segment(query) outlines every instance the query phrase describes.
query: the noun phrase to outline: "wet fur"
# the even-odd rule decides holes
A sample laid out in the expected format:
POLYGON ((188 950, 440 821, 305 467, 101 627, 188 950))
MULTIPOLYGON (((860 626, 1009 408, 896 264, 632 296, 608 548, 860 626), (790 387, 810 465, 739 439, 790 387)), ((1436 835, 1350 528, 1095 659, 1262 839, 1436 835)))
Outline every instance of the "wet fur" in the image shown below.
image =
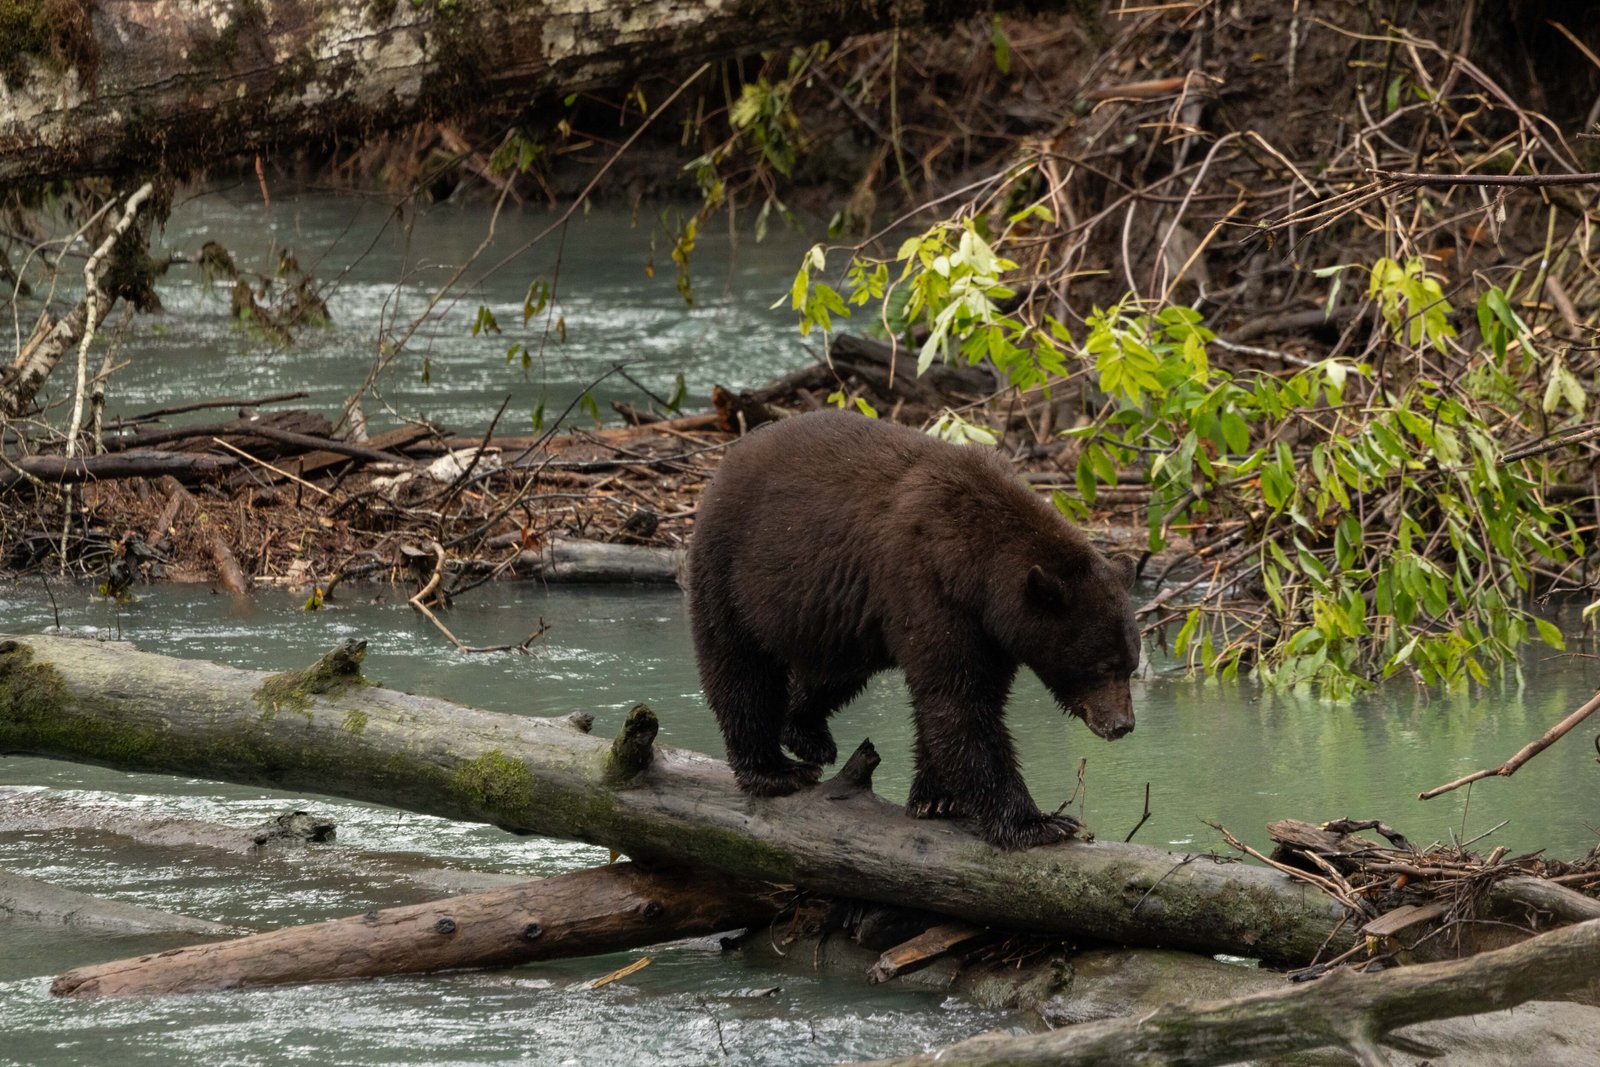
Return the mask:
POLYGON ((1023 783, 1003 711, 1019 663, 1033 668, 1061 705, 1105 736, 1121 736, 1133 723, 1127 680, 1140 654, 1128 596, 1132 565, 1107 560, 989 449, 948 445, 921 433, 843 412, 801 415, 755 432, 732 449, 700 504, 688 564, 693 631, 702 682, 740 787, 755 795, 782 795, 814 783, 837 754, 827 719, 859 693, 874 672, 903 668, 914 706, 916 771, 907 810, 920 817, 969 817, 995 844, 1018 848, 1071 836, 1076 822, 1041 814, 1023 783))

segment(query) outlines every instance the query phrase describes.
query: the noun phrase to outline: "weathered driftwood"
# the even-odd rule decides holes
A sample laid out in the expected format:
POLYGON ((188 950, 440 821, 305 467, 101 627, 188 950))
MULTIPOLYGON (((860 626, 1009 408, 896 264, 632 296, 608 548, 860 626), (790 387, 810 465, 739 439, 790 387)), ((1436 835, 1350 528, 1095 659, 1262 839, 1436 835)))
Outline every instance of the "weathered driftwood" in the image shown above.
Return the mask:
POLYGON ((800 886, 813 892, 896 903, 914 899, 928 909, 981 924, 1299 962, 1347 947, 1355 933, 1338 906, 1319 892, 1272 871, 1133 845, 1073 842, 1024 852, 999 852, 951 821, 912 820, 850 775, 786 798, 751 798, 739 793, 725 763, 661 745, 646 750, 650 763, 630 776, 610 741, 589 736, 568 720, 499 715, 371 686, 352 671, 358 648, 308 671, 276 676, 139 652, 129 645, 50 636, 0 640, 0 751, 323 793, 604 845, 632 855, 800 886))
POLYGON ((203 481, 237 465, 237 459, 215 455, 131 449, 118 453, 72 457, 38 455, 32 456, 8 457, 7 463, 0 466, 0 490, 10 488, 30 477, 47 483, 60 484, 169 475, 187 483, 203 481))
POLYGON ((1539 999, 1568 999, 1590 995, 1600 976, 1600 921, 1560 929, 1508 948, 1456 961, 1398 968, 1368 975, 1342 968, 1317 981, 1237 999, 1168 1006, 1135 1017, 1093 1022, 1023 1037, 982 1036, 932 1053, 876 1062, 875 1067, 955 1067, 978 1065, 1046 1067, 1111 1064, 1224 1064, 1327 1046, 1347 1047, 1365 1064, 1386 1064, 1378 1046, 1385 1044, 1424 1056, 1437 1052, 1393 1032, 1415 1023, 1494 1011, 1539 999))
POLYGON ((518 557, 518 571, 554 582, 575 583, 618 583, 671 584, 679 582, 685 555, 683 549, 555 538, 539 549, 524 550, 518 557))
POLYGON ((134 844, 166 854, 155 862, 188 866, 235 867, 246 864, 287 884, 297 877, 334 878, 364 887, 377 898, 393 903, 408 903, 526 882, 526 877, 450 866, 436 857, 420 853, 375 850, 336 843, 313 846, 277 838, 262 842, 262 827, 240 827, 202 820, 149 815, 142 808, 82 803, 80 798, 49 789, 0 789, 0 833, 55 834, 59 851, 69 854, 81 851, 119 852, 134 844))
POLYGON ((477 113, 521 108, 542 94, 630 84, 642 71, 657 73, 715 58, 970 13, 970 5, 949 0, 904 0, 891 6, 857 0, 813 4, 759 0, 732 5, 704 0, 648 0, 624 6, 556 0, 512 4, 463 2, 446 5, 336 0, 293 3, 226 0, 205 4, 154 4, 144 0, 99 0, 92 4, 64 4, 47 42, 14 48, 0 123, 0 182, 7 184, 146 168, 194 168, 216 158, 346 134, 363 136, 465 108, 477 113))
POLYGON ((51 986, 54 995, 72 997, 185 993, 434 971, 460 967, 504 966, 539 960, 598 954, 647 944, 739 928, 771 919, 784 896, 767 884, 672 870, 646 871, 631 863, 620 863, 474 894, 127 959, 77 968, 58 977, 51 986))
POLYGON ((238 932, 235 928, 198 918, 167 912, 71 890, 12 872, 0 870, 0 916, 56 923, 104 932, 126 934, 176 933, 197 936, 223 937, 238 932))
MULTIPOLYGON (((1197 954, 1153 949, 1094 949, 1066 954, 1034 954, 1017 961, 1000 954, 972 962, 947 957, 894 981, 965 998, 985 1009, 1018 1011, 1037 1021, 1039 1028, 1057 1029, 1110 1019, 1141 1018, 1174 1004, 1231 999, 1290 988, 1280 973, 1217 961, 1197 954)), ((1583 1004, 1543 1001, 1459 1019, 1430 1020, 1402 1028, 1401 1037, 1442 1050, 1436 1062, 1454 1067, 1502 1067, 1509 1063, 1535 1063, 1552 1067, 1590 1067, 1591 1049, 1600 1046, 1600 1009, 1583 1004)), ((784 940, 776 930, 741 939, 738 952, 777 969, 860 980, 878 955, 843 931, 784 940)), ((1349 1067, 1351 1056, 1339 1047, 1298 1052, 1291 1061, 1299 1067, 1349 1067)), ((1284 1062, 1277 1056, 1261 1062, 1284 1062)))

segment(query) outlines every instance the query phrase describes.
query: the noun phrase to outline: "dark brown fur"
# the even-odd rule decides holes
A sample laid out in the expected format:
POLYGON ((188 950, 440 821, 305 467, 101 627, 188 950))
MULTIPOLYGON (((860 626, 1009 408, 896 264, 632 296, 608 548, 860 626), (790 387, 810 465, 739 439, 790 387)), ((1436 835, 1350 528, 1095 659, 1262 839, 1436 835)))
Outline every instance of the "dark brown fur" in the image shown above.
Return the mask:
POLYGON ((782 795, 814 783, 837 754, 827 718, 861 692, 871 674, 897 666, 904 670, 916 719, 915 777, 907 809, 917 816, 972 816, 991 843, 1019 848, 1071 836, 1074 821, 1041 814, 1023 783, 1002 713, 1019 662, 1034 670, 1061 705, 1103 737, 1116 738, 1134 728, 1128 680, 1139 659, 1139 641, 1127 591, 1134 575, 1131 561, 1108 561, 988 448, 952 446, 915 431, 842 411, 793 417, 754 433, 731 451, 701 502, 688 562, 692 622, 701 678, 740 786, 754 795, 782 795))

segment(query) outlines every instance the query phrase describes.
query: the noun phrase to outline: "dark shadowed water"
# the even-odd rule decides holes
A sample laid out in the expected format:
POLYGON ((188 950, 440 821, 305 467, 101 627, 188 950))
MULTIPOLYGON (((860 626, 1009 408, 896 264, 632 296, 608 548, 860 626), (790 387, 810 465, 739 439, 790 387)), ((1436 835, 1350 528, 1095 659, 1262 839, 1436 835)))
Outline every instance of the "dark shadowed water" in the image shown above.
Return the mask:
MULTIPOLYGON (((173 939, 115 937, 0 920, 0 1065, 211 1064, 816 1064, 910 1052, 1022 1021, 927 992, 755 966, 700 942, 649 950, 654 964, 598 991, 584 984, 643 953, 514 969, 197 997, 58 1004, 47 997, 48 977, 76 964, 172 946, 173 939)), ((1402 684, 1341 705, 1159 675, 1137 686, 1138 730, 1112 745, 1060 716, 1030 676, 1012 700, 1010 719, 1036 800, 1051 809, 1073 794, 1086 757, 1081 814, 1102 837, 1119 840, 1139 820, 1147 782, 1153 815, 1136 840, 1188 853, 1221 848, 1215 822, 1262 848, 1268 820, 1381 817, 1419 841, 1475 836, 1505 821, 1491 841, 1571 857, 1595 844, 1600 818, 1592 729, 1571 736, 1515 776, 1420 804, 1416 792, 1502 760, 1596 691, 1600 660, 1532 651, 1520 681, 1489 692, 1430 697, 1402 684)), ((517 641, 542 617, 552 628, 536 658, 457 655, 390 590, 346 587, 328 611, 304 614, 300 596, 265 590, 247 607, 198 587, 156 587, 123 607, 56 587, 62 625, 130 639, 147 650, 265 670, 304 665, 347 636, 369 640, 368 674, 384 684, 518 715, 595 712, 598 732, 612 732, 640 699, 659 712, 664 742, 720 754, 720 739, 699 695, 681 594, 644 588, 544 589, 529 585, 478 589, 453 610, 449 625, 468 643, 517 641)), ((715 234, 701 239, 696 307, 683 305, 663 241, 620 214, 574 219, 562 247, 557 306, 567 330, 527 375, 504 360, 509 343, 539 344, 542 324, 521 325, 521 300, 534 277, 555 278, 556 244, 545 242, 426 324, 366 410, 376 430, 400 414, 428 413, 458 430, 482 429, 506 394, 513 397, 502 431, 524 432, 541 396, 554 411, 622 359, 645 387, 665 395, 681 370, 692 400, 717 384, 763 382, 805 360, 788 314, 767 309, 788 290, 804 241, 789 234, 736 250, 715 234), (470 336, 479 302, 492 306, 505 334, 470 336)), ((309 388, 312 407, 331 413, 372 363, 379 324, 408 320, 481 240, 489 220, 483 207, 444 207, 398 222, 379 204, 354 198, 279 198, 268 221, 252 187, 208 194, 181 205, 165 240, 182 252, 215 238, 257 264, 285 245, 329 282, 334 324, 284 349, 230 322, 225 291, 208 292, 192 268, 176 267, 162 288, 167 314, 137 320, 123 343, 109 410, 124 413, 195 399, 309 388)), ((601 862, 603 850, 321 798, 12 757, 0 762, 0 806, 20 790, 58 789, 79 807, 250 825, 290 807, 306 807, 339 823, 339 845, 427 853, 455 866, 540 876, 601 862)), ((277 864, 218 863, 186 850, 130 845, 102 834, 0 832, 0 867, 134 903, 259 927, 311 921, 400 902, 394 885, 277 864)), ((886 675, 835 722, 842 750, 869 735, 884 756, 876 787, 897 800, 908 788, 911 727, 902 683, 886 675)), ((54 624, 56 612, 38 584, 0 588, 0 631, 35 632, 54 624)), ((491 263, 549 224, 542 212, 502 217, 491 263)), ((640 389, 613 377, 600 394, 642 403, 640 389)))

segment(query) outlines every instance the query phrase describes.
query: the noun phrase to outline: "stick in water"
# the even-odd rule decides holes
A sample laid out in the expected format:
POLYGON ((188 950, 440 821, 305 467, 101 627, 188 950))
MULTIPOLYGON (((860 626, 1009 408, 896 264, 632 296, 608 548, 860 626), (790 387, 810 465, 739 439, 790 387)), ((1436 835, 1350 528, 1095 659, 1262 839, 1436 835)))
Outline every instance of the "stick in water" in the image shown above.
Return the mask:
POLYGON ((1478 780, 1495 776, 1509 777, 1526 762, 1559 739, 1600 708, 1600 691, 1595 696, 1540 737, 1520 750, 1500 767, 1480 770, 1454 781, 1419 794, 1418 800, 1427 800, 1478 780))

